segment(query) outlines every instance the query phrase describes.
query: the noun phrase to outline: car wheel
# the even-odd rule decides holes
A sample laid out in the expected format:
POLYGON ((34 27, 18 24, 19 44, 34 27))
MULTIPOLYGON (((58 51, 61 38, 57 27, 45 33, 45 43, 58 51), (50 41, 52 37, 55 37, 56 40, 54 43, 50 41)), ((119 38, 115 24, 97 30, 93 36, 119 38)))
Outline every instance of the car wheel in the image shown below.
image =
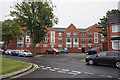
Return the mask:
POLYGON ((94 65, 94 60, 89 60, 88 63, 90 65, 94 65))
POLYGON ((120 68, 120 62, 116 62, 116 67, 119 68, 120 68))
POLYGON ((46 54, 49 54, 47 51, 46 54))
POLYGON ((56 52, 53 53, 56 54, 56 52))
POLYGON ((23 56, 26 57, 25 53, 23 56))

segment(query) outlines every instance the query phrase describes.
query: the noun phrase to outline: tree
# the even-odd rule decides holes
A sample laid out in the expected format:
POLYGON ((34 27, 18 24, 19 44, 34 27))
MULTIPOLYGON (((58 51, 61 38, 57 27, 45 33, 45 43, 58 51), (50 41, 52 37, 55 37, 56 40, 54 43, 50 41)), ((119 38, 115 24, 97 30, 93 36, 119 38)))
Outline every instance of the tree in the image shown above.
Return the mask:
POLYGON ((46 33, 46 31, 45 31, 48 27, 52 27, 55 23, 56 25, 58 21, 58 18, 54 15, 53 10, 53 8, 55 8, 55 6, 53 6, 51 2, 47 2, 47 1, 44 2, 40 0, 42 2, 38 2, 34 0, 33 0, 29 2, 25 2, 23 1, 19 3, 16 3, 14 8, 15 8, 16 11, 11 11, 11 16, 15 16, 19 23, 24 23, 24 25, 20 27, 26 26, 27 28, 27 30, 29 30, 31 34, 31 36, 34 46, 34 54, 36 54, 36 44, 41 42, 44 38, 44 36, 46 33))
POLYGON ((9 45, 10 40, 15 40, 15 39, 20 37, 21 31, 22 33, 20 26, 16 24, 17 23, 13 20, 8 19, 8 20, 3 21, 2 26, 2 41, 4 41, 4 48, 6 44, 7 48, 8 48, 8 43, 9 45))
POLYGON ((103 18, 100 19, 100 22, 98 22, 99 26, 95 28, 99 28, 102 29, 103 32, 98 32, 102 34, 103 34, 104 37, 107 37, 107 26, 108 24, 107 23, 108 19, 111 15, 120 14, 120 10, 116 9, 114 9, 112 10, 107 12, 105 17, 104 15, 103 18))

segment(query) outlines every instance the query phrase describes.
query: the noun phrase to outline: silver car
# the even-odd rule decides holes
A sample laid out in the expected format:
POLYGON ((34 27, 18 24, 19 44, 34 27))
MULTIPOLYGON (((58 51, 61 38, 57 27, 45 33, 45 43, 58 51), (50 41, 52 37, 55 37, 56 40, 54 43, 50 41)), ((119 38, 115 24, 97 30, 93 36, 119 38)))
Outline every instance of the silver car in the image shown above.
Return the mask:
POLYGON ((6 55, 10 55, 12 51, 12 49, 7 49, 5 52, 6 55))
POLYGON ((20 50, 18 56, 25 56, 23 57, 29 56, 33 56, 33 54, 28 50, 20 50))

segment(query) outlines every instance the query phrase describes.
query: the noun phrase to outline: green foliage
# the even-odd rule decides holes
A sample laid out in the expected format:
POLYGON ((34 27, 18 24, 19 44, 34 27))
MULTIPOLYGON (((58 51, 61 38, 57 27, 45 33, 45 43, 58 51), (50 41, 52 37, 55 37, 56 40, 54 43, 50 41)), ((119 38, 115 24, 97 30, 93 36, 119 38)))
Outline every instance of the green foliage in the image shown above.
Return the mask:
POLYGON ((103 32, 98 32, 104 35, 103 36, 107 37, 107 22, 109 17, 116 14, 120 14, 120 10, 116 9, 114 9, 112 10, 107 12, 105 17, 104 15, 103 18, 100 19, 100 22, 98 22, 99 26, 95 28, 99 28, 102 29, 103 32))
MULTIPOLYGON (((16 18, 16 20, 21 26, 22 27, 26 26, 28 28, 26 29, 30 31, 32 40, 34 44, 34 50, 35 50, 36 44, 41 42, 43 40, 46 33, 46 31, 45 33, 46 28, 51 27, 55 24, 59 23, 58 22, 58 18, 56 17, 55 16, 53 12, 53 8, 55 8, 55 6, 53 6, 51 2, 46 2, 48 1, 42 2, 44 1, 39 2, 34 0, 33 1, 27 2, 21 1, 23 2, 17 3, 15 5, 15 10, 17 11, 11 11, 11 16, 15 16, 16 18)), ((35 51, 33 52, 35 53, 35 51)))
POLYGON ((8 19, 8 20, 3 21, 2 26, 2 41, 4 41, 7 45, 8 47, 8 45, 10 41, 10 40, 14 40, 19 37, 20 37, 21 31, 22 33, 20 26, 16 24, 14 20, 12 20, 8 19))

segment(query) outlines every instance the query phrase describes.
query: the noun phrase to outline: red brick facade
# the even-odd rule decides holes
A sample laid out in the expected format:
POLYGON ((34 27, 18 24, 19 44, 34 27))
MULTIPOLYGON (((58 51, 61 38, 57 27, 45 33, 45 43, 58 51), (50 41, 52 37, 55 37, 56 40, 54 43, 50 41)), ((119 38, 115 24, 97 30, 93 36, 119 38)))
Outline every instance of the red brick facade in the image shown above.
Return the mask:
MULTIPOLYGON (((86 51, 89 49, 93 48, 94 47, 101 47, 101 38, 104 42, 105 38, 100 36, 102 35, 101 34, 97 32, 101 31, 101 29, 95 27, 99 26, 96 24, 85 29, 81 29, 77 28, 72 24, 67 28, 48 28, 48 33, 45 37, 45 41, 44 41, 40 43, 38 43, 36 47, 37 47, 36 52, 39 53, 45 53, 47 49, 52 48, 51 44, 53 38, 53 43, 55 43, 55 45, 53 47, 57 49, 64 48, 68 48, 69 53, 78 53, 86 51), (54 37, 51 37, 52 36, 54 37)), ((33 51, 33 46, 31 38, 30 40, 28 35, 27 37, 25 31, 24 33, 24 28, 22 28, 23 30, 23 35, 22 35, 23 37, 19 43, 18 40, 14 41, 11 41, 9 45, 9 48, 14 49, 27 49, 31 51, 32 53, 33 51), (28 47, 26 46, 28 43, 28 47), (28 37, 28 41, 27 39, 28 37)))
MULTIPOLYGON (((109 25, 107 28, 107 33, 108 37, 107 35, 108 41, 108 50, 111 51, 120 51, 120 30, 119 32, 113 32, 112 28, 113 30, 113 27, 111 26, 117 25, 119 24, 112 24, 114 25, 109 25), (114 45, 117 46, 117 49, 114 49, 113 47, 114 43, 113 42, 115 41, 119 41, 117 44, 114 45), (118 50, 118 48, 119 48, 119 49, 118 50)), ((120 26, 119 25, 119 27, 120 27, 120 26)))

